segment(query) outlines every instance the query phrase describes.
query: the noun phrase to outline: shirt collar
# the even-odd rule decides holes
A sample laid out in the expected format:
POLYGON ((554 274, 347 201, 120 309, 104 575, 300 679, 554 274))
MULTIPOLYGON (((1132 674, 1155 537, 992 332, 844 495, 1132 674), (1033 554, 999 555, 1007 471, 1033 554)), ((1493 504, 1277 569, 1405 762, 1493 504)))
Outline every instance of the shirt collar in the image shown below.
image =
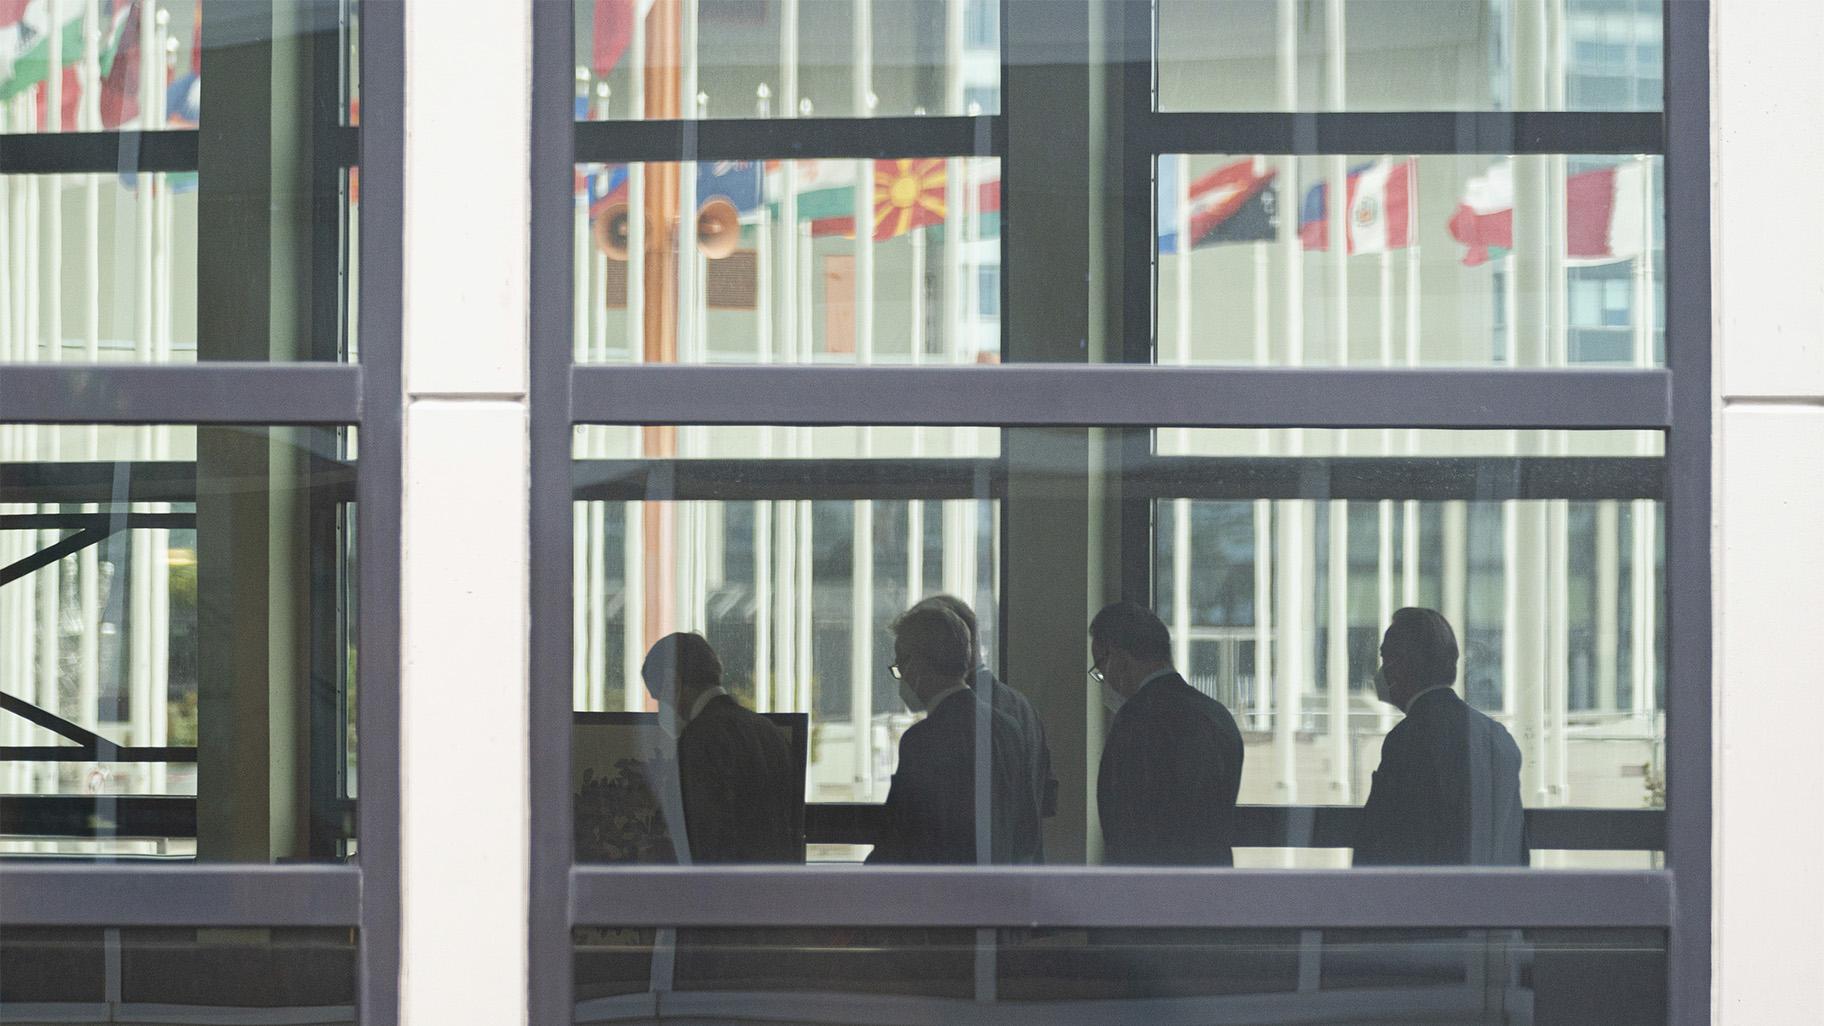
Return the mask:
POLYGON ((728 692, 723 688, 719 686, 708 689, 702 693, 689 710, 686 722, 696 719, 711 701, 718 697, 728 696, 728 692))

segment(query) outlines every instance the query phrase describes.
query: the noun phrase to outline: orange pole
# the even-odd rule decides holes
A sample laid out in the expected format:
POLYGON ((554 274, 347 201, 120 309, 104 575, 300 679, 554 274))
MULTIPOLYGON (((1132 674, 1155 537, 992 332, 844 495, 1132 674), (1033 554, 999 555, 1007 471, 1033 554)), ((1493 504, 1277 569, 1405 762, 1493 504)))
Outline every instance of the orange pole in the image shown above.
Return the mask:
MULTIPOLYGON (((643 358, 648 364, 677 362, 680 164, 669 162, 646 165, 643 212, 647 228, 645 243, 643 358)), ((643 520, 645 604, 644 625, 647 647, 675 629, 676 539, 673 502, 648 502, 643 520)), ((645 41, 645 119, 676 120, 681 116, 681 0, 655 0, 647 17, 645 41)), ((676 456, 676 427, 653 426, 642 429, 643 454, 651 459, 676 456)))

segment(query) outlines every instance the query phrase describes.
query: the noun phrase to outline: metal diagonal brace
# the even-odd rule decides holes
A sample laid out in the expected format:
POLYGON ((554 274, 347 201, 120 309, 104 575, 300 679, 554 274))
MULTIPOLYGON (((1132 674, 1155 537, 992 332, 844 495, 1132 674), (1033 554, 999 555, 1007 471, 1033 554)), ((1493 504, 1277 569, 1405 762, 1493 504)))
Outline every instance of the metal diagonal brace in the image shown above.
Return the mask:
POLYGON ((14 695, 0 692, 0 710, 16 714, 81 746, 92 749, 104 747, 114 748, 113 743, 89 730, 14 695))
POLYGON ((85 528, 44 549, 38 551, 0 569, 0 587, 9 584, 82 549, 105 540, 111 532, 92 528, 85 528))

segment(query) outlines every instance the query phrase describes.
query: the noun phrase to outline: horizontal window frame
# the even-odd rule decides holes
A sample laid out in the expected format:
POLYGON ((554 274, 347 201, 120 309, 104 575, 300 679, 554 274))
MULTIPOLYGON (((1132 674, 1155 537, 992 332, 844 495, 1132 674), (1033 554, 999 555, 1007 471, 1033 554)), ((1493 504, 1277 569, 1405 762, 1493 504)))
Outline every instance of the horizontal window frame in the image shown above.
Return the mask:
MULTIPOLYGON (((1550 807, 1523 809, 1528 850, 1663 852, 1665 842, 1665 810, 1650 808, 1550 807)), ((1233 848, 1352 848, 1358 836, 1363 815, 1362 806, 1237 804, 1233 848)), ((806 807, 806 843, 833 844, 874 844, 886 827, 885 805, 872 803, 807 803, 806 807)))
POLYGON ((1661 112, 1498 111, 1486 112, 1408 111, 1402 112, 1150 112, 1129 137, 1131 144, 1152 153, 1298 155, 1302 156, 1370 154, 1450 155, 1659 154, 1665 153, 1665 118, 1661 112))
MULTIPOLYGON (((1405 501, 1636 500, 1664 501, 1665 460, 1658 456, 1413 456, 1395 453, 1385 456, 1218 456, 1157 454, 1124 461, 1120 474, 1124 498, 1212 501, 1291 500, 1405 501)), ((880 500, 973 501, 1005 498, 1011 471, 1004 457, 891 457, 819 459, 761 456, 757 457, 572 459, 573 502, 655 501, 880 500)))
POLYGON ((237 424, 271 426, 360 424, 363 418, 364 372, 360 364, 317 363, 269 364, 206 360, 192 364, 0 364, 0 419, 7 423, 70 424, 237 424))
MULTIPOLYGON (((0 134, 0 175, 101 174, 134 171, 145 173, 173 173, 194 172, 199 169, 200 132, 195 129, 178 130, 0 134)), ((359 126, 345 125, 332 129, 331 140, 337 166, 346 168, 359 166, 359 126)))
POLYGON ((992 367, 644 365, 577 365, 570 370, 570 417, 577 424, 828 425, 983 426, 985 410, 995 426, 1267 428, 1664 429, 1672 426, 1671 372, 1663 369, 1533 370, 1172 367, 1155 365, 1013 364, 992 367), (916 395, 916 404, 881 400, 916 395))
POLYGON ((748 926, 1127 927, 1349 928, 1358 927, 1426 928, 1669 927, 1675 919, 1674 881, 1668 871, 1553 871, 1526 869, 1416 869, 1280 870, 1142 867, 1017 868, 1009 867, 753 867, 577 866, 569 873, 571 922, 586 926, 744 927, 748 926))
POLYGON ((578 121, 574 123, 574 163, 669 163, 706 160, 915 158, 920 157, 1002 157, 1006 148, 1005 125, 1000 115, 856 118, 808 118, 636 121, 578 121))
POLYGON ((8 858, 0 891, 0 921, 17 926, 283 926, 362 927, 362 871, 356 865, 64 864, 72 860, 33 862, 8 858))

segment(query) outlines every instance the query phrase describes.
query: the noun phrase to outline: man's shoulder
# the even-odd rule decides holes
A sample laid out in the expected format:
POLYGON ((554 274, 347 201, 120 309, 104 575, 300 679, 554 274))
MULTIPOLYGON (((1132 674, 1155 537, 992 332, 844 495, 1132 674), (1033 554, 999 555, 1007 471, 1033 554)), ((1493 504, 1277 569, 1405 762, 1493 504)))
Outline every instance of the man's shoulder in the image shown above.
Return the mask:
POLYGON ((701 712, 686 724, 684 734, 727 736, 733 734, 752 734, 779 733, 777 726, 764 716, 747 708, 731 696, 719 698, 708 703, 701 712))
POLYGON ((983 674, 978 680, 978 688, 985 687, 994 707, 1017 720, 1037 720, 1037 715, 1029 699, 1020 690, 990 674, 983 674))
POLYGON ((1233 728, 1235 724, 1232 714, 1221 702, 1192 686, 1179 673, 1143 689, 1135 699, 1145 698, 1152 692, 1151 711, 1156 715, 1175 717, 1186 715, 1197 716, 1220 727, 1233 728))

